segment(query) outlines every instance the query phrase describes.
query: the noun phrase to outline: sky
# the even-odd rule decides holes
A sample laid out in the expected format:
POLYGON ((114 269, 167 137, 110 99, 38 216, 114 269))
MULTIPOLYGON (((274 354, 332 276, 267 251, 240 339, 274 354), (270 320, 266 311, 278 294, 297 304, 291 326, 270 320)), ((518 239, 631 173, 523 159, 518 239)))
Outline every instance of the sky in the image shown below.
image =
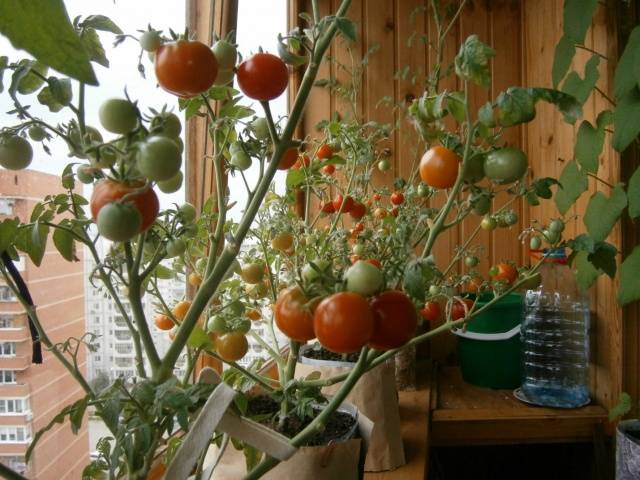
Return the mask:
MULTIPOLYGON (((114 97, 123 97, 125 88, 131 98, 136 99, 143 113, 150 108, 161 109, 164 104, 178 113, 177 99, 157 86, 151 62, 143 55, 143 61, 147 78, 142 78, 136 69, 140 48, 136 41, 128 39, 117 47, 112 46, 114 36, 109 33, 99 33, 111 67, 107 69, 95 63, 93 65, 100 83, 98 87, 86 87, 86 115, 88 124, 99 126, 97 112, 102 101, 114 97)), ((149 23, 154 28, 168 33, 170 27, 177 33, 185 30, 185 2, 176 0, 65 0, 70 19, 80 15, 100 14, 108 16, 126 33, 139 36, 138 30, 146 29, 149 23)), ((276 33, 286 31, 286 3, 281 0, 239 0, 239 7, 237 40, 240 52, 245 58, 262 46, 265 51, 276 53, 276 33)), ((52 155, 48 156, 39 145, 34 145, 34 160, 29 168, 58 175, 68 162, 66 145, 59 140, 50 145, 52 155)), ((16 123, 15 117, 5 113, 13 108, 11 100, 5 91, 0 97, 0 126, 12 125, 16 123)), ((57 123, 61 120, 58 114, 52 114, 37 102, 35 93, 31 98, 32 112, 41 117, 57 123)), ((16 52, 5 37, 0 37, 0 55, 8 55, 11 60, 28 56, 23 52, 16 52)), ((164 207, 174 202, 182 203, 185 191, 180 191, 170 195, 158 193, 164 207)), ((229 183, 234 198, 244 199, 246 195, 239 176, 229 183)), ((271 105, 275 116, 284 115, 286 111, 286 93, 271 105)), ((231 213, 232 218, 238 220, 241 213, 240 208, 235 208, 231 213)), ((256 173, 249 171, 247 175, 250 181, 255 178, 256 173)), ((112 138, 109 133, 101 130, 105 139, 112 138)), ((254 105, 255 110, 259 111, 259 105, 254 105)), ((5 77, 5 85, 10 80, 5 77)), ((72 118, 68 112, 66 118, 72 118)))

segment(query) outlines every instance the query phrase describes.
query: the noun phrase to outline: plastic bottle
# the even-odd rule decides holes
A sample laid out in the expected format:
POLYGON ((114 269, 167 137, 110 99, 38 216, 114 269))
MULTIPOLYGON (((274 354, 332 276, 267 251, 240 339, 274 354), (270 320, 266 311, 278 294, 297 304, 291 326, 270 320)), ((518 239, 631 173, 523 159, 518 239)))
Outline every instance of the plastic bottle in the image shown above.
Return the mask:
POLYGON ((527 401, 535 404, 552 407, 573 408, 587 404, 589 400, 589 335, 590 313, 588 294, 578 288, 573 272, 568 264, 564 249, 554 249, 546 252, 544 262, 540 269, 541 277, 541 285, 536 289, 526 291, 521 325, 523 373, 521 392, 527 401))

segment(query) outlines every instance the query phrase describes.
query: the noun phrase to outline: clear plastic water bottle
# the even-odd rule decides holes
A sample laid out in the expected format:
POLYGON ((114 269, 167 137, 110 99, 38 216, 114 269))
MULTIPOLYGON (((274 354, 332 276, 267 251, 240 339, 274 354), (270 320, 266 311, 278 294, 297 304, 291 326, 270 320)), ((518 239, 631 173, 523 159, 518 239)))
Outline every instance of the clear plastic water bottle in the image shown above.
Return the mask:
POLYGON ((521 392, 529 402, 540 405, 553 407, 574 408, 587 404, 589 400, 589 335, 590 313, 588 294, 578 288, 573 272, 568 265, 564 249, 554 249, 546 252, 544 262, 540 269, 541 277, 541 284, 536 290, 528 290, 525 295, 523 318, 521 333, 523 349, 523 375, 521 392))

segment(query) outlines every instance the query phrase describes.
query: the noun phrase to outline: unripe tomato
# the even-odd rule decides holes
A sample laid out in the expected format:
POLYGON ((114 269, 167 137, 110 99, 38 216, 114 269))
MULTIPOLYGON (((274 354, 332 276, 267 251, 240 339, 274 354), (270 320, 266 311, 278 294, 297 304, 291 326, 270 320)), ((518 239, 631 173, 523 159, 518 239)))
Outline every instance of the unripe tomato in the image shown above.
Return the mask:
POLYGON ((365 297, 351 292, 340 292, 325 298, 317 307, 314 314, 313 322, 315 334, 322 346, 328 350, 337 353, 350 353, 358 350, 368 343, 374 331, 375 323, 372 311, 365 297))
POLYGON ((359 202, 354 202, 349 212, 349 214, 353 219, 358 220, 362 218, 366 214, 366 210, 367 210, 365 205, 359 202))
POLYGON ((289 338, 301 342, 305 342, 315 338, 314 328, 313 313, 309 300, 299 286, 294 286, 281 291, 278 296, 274 309, 275 321, 279 329, 289 338))
POLYGON ((549 229, 544 229, 543 234, 548 243, 553 244, 557 243, 560 239, 560 233, 558 232, 553 231, 549 229))
POLYGON ((178 213, 183 223, 192 223, 196 218, 197 213, 195 207, 191 204, 187 202, 181 205, 178 209, 178 213))
POLYGON ((219 334, 227 333, 228 330, 225 318, 221 316, 213 316, 208 319, 206 327, 207 327, 207 331, 219 334))
POLYGON ((255 100, 264 101, 269 101, 278 97, 285 91, 288 84, 289 77, 288 70, 285 63, 277 56, 267 53, 257 53, 252 56, 240 64, 237 69, 237 78, 240 89, 246 96, 255 100))
POLYGON ((352 249, 353 253, 360 256, 364 254, 365 250, 365 246, 361 243, 357 243, 353 245, 352 249))
POLYGON ((129 241, 139 233, 141 227, 142 221, 141 215, 134 206, 128 203, 112 202, 104 205, 98 213, 96 220, 98 231, 102 236, 110 240, 119 242, 129 241))
POLYGON ((151 129, 154 135, 163 135, 175 139, 179 137, 182 131, 182 125, 178 116, 170 112, 162 112, 154 117, 151 122, 151 129))
POLYGON ((140 36, 139 41, 141 48, 145 51, 149 52, 153 52, 158 49, 163 42, 160 34, 156 31, 151 30, 145 32, 140 36))
POLYGON ((43 140, 46 136, 46 132, 44 128, 41 126, 36 124, 31 126, 28 130, 28 134, 31 139, 38 142, 43 140))
POLYGON ((271 244, 274 249, 282 251, 288 251, 293 245, 294 240, 293 236, 289 233, 281 233, 277 235, 272 239, 271 244))
POLYGON ((297 160, 299 155, 299 150, 295 147, 289 147, 284 153, 281 159, 277 168, 280 170, 287 170, 293 166, 297 160))
POLYGON ((454 299, 451 310, 451 319, 456 320, 466 317, 473 307, 474 303, 471 299, 466 298, 464 299, 454 299))
POLYGON ((233 69, 235 66, 237 58, 237 50, 235 46, 231 43, 224 40, 219 40, 213 45, 212 50, 218 63, 219 69, 233 69))
POLYGON ((465 259, 465 265, 470 268, 472 268, 478 265, 479 261, 477 257, 475 256, 467 256, 465 259))
POLYGON ((110 132, 118 134, 125 134, 130 132, 135 129, 138 124, 138 109, 134 104, 125 99, 112 98, 105 101, 101 104, 99 111, 99 118, 103 127, 110 132))
POLYGON ((216 352, 222 359, 228 362, 233 362, 241 360, 247 353, 249 346, 245 335, 241 332, 231 332, 219 337, 216 342, 216 352))
POLYGON ((344 275, 347 290, 365 296, 372 295, 382 288, 384 281, 382 271, 369 263, 359 260, 346 271, 344 275))
POLYGON ((264 274, 264 265, 260 263, 251 263, 242 267, 241 273, 240 274, 242 279, 247 283, 252 284, 256 284, 260 282, 263 278, 264 274))
POLYGON ((400 192, 395 192, 391 195, 390 199, 391 203, 395 205, 400 205, 405 202, 404 201, 404 195, 400 192))
POLYGON ((258 140, 266 140, 270 138, 270 134, 267 120, 263 117, 259 117, 249 123, 249 126, 258 140))
POLYGON ((378 162, 377 167, 379 171, 384 172, 388 171, 391 167, 389 160, 385 159, 383 159, 378 162))
POLYGON ((565 227, 565 225, 563 221, 559 219, 554 219, 549 225, 549 229, 551 232, 560 233, 564 231, 565 227))
POLYGON ((140 145, 137 155, 137 167, 140 173, 150 180, 155 181, 161 181, 168 180, 175 176, 180 170, 182 160, 179 148, 173 140, 164 136, 152 136, 140 145))
POLYGON ((195 96, 205 92, 211 87, 216 79, 218 71, 218 63, 211 49, 206 45, 198 41, 178 40, 179 41, 164 44, 157 49, 155 55, 155 72, 159 85, 165 90, 177 96, 186 98, 195 96))
POLYGON ((440 288, 438 285, 430 285, 429 289, 429 293, 431 296, 435 296, 439 294, 441 289, 440 288))
POLYGON ((129 184, 116 182, 108 179, 99 181, 95 186, 90 201, 90 207, 92 216, 96 221, 99 211, 107 204, 120 199, 127 194, 131 194, 128 200, 135 208, 141 216, 142 220, 140 231, 144 231, 154 223, 159 211, 159 201, 154 191, 150 188, 140 191, 144 185, 142 182, 134 182, 129 184))
POLYGON ((417 317, 416 310, 412 302, 408 296, 402 292, 395 290, 389 290, 378 295, 371 300, 370 305, 374 317, 375 325, 373 333, 368 343, 370 347, 380 350, 387 350, 400 347, 405 344, 414 336, 417 326, 417 317))
POLYGON ((492 276, 493 281, 505 281, 510 284, 514 282, 517 278, 518 274, 517 270, 510 264, 506 263, 500 263, 495 266, 498 270, 492 276))
POLYGON ((382 219, 386 217, 388 213, 386 209, 379 207, 374 210, 374 216, 379 219, 382 219))
POLYGON ((489 216, 485 216, 481 222, 480 226, 483 230, 490 231, 494 230, 497 226, 497 222, 494 217, 489 216))
POLYGON ((379 269, 382 269, 382 265, 380 261, 376 259, 372 258, 366 260, 364 261, 374 266, 379 269))
POLYGON ((173 321, 167 316, 163 314, 159 314, 155 317, 154 322, 156 326, 159 330, 167 331, 173 329, 174 325, 173 321))
POLYGON ((335 171, 335 165, 331 164, 324 165, 321 169, 322 172, 327 175, 332 175, 335 171))
POLYGON ((317 154, 317 158, 320 159, 327 159, 332 157, 333 156, 333 152, 331 147, 327 144, 322 144, 318 149, 317 154))
POLYGON ((174 176, 167 180, 159 181, 157 183, 158 188, 164 193, 168 193, 167 194, 176 192, 182 187, 183 181, 183 173, 179 170, 174 176))
POLYGON ((528 161, 526 155, 519 149, 515 147, 507 147, 490 152, 486 157, 484 167, 484 171, 487 177, 495 183, 500 184, 505 184, 513 182, 523 177, 528 168, 528 161))
POLYGON ((307 283, 307 284, 312 282, 319 278, 321 274, 325 274, 330 276, 332 274, 331 269, 332 264, 328 260, 322 259, 317 259, 312 262, 320 271, 317 271, 311 264, 307 264, 302 268, 301 274, 303 281, 307 283))
POLYGON ((89 165, 80 165, 76 172, 76 176, 79 181, 84 184, 92 184, 94 180, 94 175, 97 170, 89 165))
POLYGON ((484 165, 485 155, 479 154, 481 155, 475 155, 469 158, 464 177, 464 181, 469 184, 474 184, 478 182, 483 179, 485 175, 484 170, 484 165))
POLYGON ((489 211, 491 207, 491 200, 489 196, 485 195, 481 195, 473 200, 473 212, 477 215, 486 215, 489 211))
POLYGON ((172 312, 173 316, 179 321, 182 321, 185 317, 188 311, 191 306, 191 302, 186 300, 180 301, 173 306, 172 312))
POLYGON ((250 156, 245 152, 241 150, 233 153, 229 162, 233 166, 239 170, 243 171, 251 167, 252 162, 250 156))
POLYGON ((349 213, 353 207, 355 203, 352 197, 348 196, 344 199, 342 194, 338 194, 333 201, 333 207, 336 212, 340 211, 342 206, 342 213, 349 213))
POLYGON ((186 249, 186 245, 185 241, 179 238, 175 238, 168 241, 166 247, 167 258, 171 258, 176 257, 183 254, 186 249))
POLYGON ((0 166, 10 170, 19 170, 26 169, 31 163, 33 156, 33 150, 29 142, 25 139, 17 135, 11 135, 11 136, 0 138, 0 166))
POLYGON ((418 186, 417 191, 417 192, 420 197, 427 197, 429 194, 429 188, 426 184, 422 183, 418 186))
POLYGON ((419 168, 421 178, 424 183, 432 187, 441 189, 450 188, 454 185, 458 176, 459 167, 461 159, 455 152, 442 146, 435 146, 426 151, 421 160, 419 168))
POLYGON ((537 250, 541 248, 542 242, 541 238, 538 236, 533 236, 530 240, 530 248, 533 250, 537 250))
POLYGON ((201 275, 199 273, 195 272, 191 272, 188 277, 188 284, 194 287, 199 287, 202 283, 203 280, 201 275))
POLYGON ((511 211, 504 213, 503 219, 506 226, 510 226, 515 225, 518 221, 518 216, 515 212, 511 211))
POLYGON ((438 320, 441 314, 441 309, 439 303, 435 302, 427 302, 422 310, 420 310, 420 314, 424 320, 431 322, 438 320))

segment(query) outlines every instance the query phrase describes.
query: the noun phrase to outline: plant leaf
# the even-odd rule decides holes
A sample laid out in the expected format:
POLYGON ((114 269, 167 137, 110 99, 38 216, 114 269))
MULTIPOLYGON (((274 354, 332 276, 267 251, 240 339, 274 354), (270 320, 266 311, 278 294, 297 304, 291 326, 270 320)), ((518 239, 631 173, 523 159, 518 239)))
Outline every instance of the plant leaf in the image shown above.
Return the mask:
POLYGON ((582 106, 586 102, 595 86, 599 76, 598 66, 600 61, 600 57, 594 54, 587 62, 585 66, 585 70, 584 79, 580 78, 579 74, 574 71, 570 72, 565 81, 562 87, 562 91, 576 98, 582 106))
POLYGON ((555 199, 557 208, 561 215, 564 215, 581 195, 588 189, 588 178, 585 172, 581 170, 576 162, 572 160, 564 168, 559 179, 560 185, 556 193, 555 199))
POLYGON ((355 42, 357 38, 357 33, 355 24, 348 18, 344 17, 335 17, 336 26, 342 35, 353 42, 355 42))
POLYGON ((82 43, 85 49, 88 53, 91 61, 93 61, 105 67, 109 68, 109 62, 106 56, 106 54, 96 30, 92 28, 88 28, 83 31, 81 38, 82 43))
POLYGON ((598 271, 588 259, 588 253, 585 251, 579 251, 575 257, 576 279, 578 285, 580 289, 585 290, 589 289, 599 275, 598 271))
POLYGON ((591 24, 591 21, 597 6, 597 0, 565 0, 563 12, 563 25, 564 33, 573 41, 578 44, 584 43, 586 33, 591 24))
POLYGON ((617 269, 616 260, 616 255, 618 254, 618 250, 613 245, 606 242, 598 242, 595 247, 595 252, 588 254, 588 259, 596 269, 607 274, 610 278, 614 277, 617 269))
POLYGON ((48 69, 48 67, 42 63, 37 61, 23 59, 19 63, 19 65, 27 68, 27 72, 23 75, 21 77, 17 84, 17 92, 24 95, 33 93, 41 87, 46 82, 42 77, 46 76, 48 69))
POLYGON ((37 98, 40 103, 48 107, 51 112, 59 112, 64 106, 69 105, 72 99, 72 88, 70 80, 66 78, 59 79, 55 77, 49 77, 48 81, 49 85, 44 87, 38 94, 37 98))
POLYGON ((637 86, 627 93, 620 97, 613 115, 614 129, 612 144, 615 149, 620 152, 624 151, 640 132, 640 91, 637 86))
POLYGON ((621 392, 620 396, 617 404, 609 410, 608 418, 610 422, 614 421, 616 418, 621 417, 628 413, 632 407, 632 400, 630 395, 625 392, 621 392))
POLYGON ((122 30, 109 18, 103 15, 90 15, 85 18, 80 25, 85 28, 90 27, 96 30, 107 31, 116 34, 123 34, 122 30))
POLYGON ((200 326, 196 325, 191 333, 188 338, 187 343, 191 348, 211 347, 212 345, 210 338, 207 334, 200 326))
POLYGON ((584 215, 584 222, 587 228, 588 233, 597 241, 603 241, 608 235, 627 205, 627 199, 626 194, 621 184, 617 184, 614 188, 609 199, 601 192, 596 192, 591 196, 584 215))
POLYGON ((640 26, 636 26, 631 32, 624 50, 616 67, 614 81, 614 93, 617 99, 619 99, 633 90, 637 84, 637 80, 634 74, 635 68, 634 64, 636 57, 636 52, 640 50, 640 26))
POLYGON ((628 202, 628 210, 629 216, 633 219, 640 217, 640 167, 638 167, 630 178, 627 190, 628 202))
POLYGON ((52 238, 54 244, 56 248, 62 256, 64 258, 68 261, 75 261, 75 250, 74 239, 72 234, 65 230, 60 228, 56 228, 53 233, 52 238))
POLYGON ((300 55, 292 53, 289 49, 289 47, 283 40, 281 34, 278 34, 277 41, 278 54, 283 61, 287 64, 295 66, 299 66, 305 64, 308 60, 307 56, 300 55))
POLYGON ((98 84, 87 54, 69 20, 63 0, 3 0, 0 4, 0 32, 7 37, 15 48, 25 50, 42 62, 62 73, 91 85, 98 84))
POLYGON ((595 127, 589 122, 585 120, 581 124, 578 130, 576 144, 574 150, 574 158, 586 172, 593 173, 597 173, 599 165, 598 158, 603 148, 605 136, 605 128, 612 122, 612 113, 607 110, 600 113, 597 118, 595 127))
POLYGON ((14 238, 18 231, 19 220, 16 218, 11 219, 7 218, 0 222, 0 253, 3 252, 13 244, 14 238))
POLYGON ((621 265, 620 270, 620 286, 618 290, 618 303, 623 306, 635 301, 640 300, 640 283, 638 280, 638 272, 640 272, 640 246, 636 246, 629 256, 627 256, 621 265))
POLYGON ((552 69, 552 80, 554 88, 557 88, 566 75, 575 55, 576 49, 574 43, 565 34, 555 47, 554 58, 552 69))
POLYGON ((490 76, 489 61, 497 53, 492 48, 480 41, 478 35, 474 34, 467 37, 454 60, 456 74, 462 78, 468 80, 481 86, 488 87, 491 80, 490 76))
POLYGON ((286 180, 286 184, 287 188, 294 188, 298 186, 303 183, 304 183, 305 179, 305 172, 301 169, 289 169, 287 173, 286 180))

